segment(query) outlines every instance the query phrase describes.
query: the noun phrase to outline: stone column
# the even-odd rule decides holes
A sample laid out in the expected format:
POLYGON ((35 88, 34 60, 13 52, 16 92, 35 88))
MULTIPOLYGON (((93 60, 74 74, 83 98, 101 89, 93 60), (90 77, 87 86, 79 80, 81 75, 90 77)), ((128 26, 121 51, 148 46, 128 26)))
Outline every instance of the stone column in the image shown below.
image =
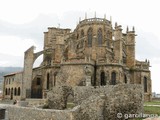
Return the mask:
POLYGON ((24 68, 22 82, 22 99, 29 98, 31 97, 31 89, 32 75, 32 71, 34 59, 34 46, 30 47, 25 53, 24 58, 24 68))

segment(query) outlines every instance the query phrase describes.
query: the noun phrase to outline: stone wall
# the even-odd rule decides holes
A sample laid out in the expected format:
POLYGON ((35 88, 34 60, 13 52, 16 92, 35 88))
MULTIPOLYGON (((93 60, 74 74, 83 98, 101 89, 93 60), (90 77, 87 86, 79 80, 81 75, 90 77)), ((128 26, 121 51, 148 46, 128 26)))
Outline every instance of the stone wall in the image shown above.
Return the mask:
POLYGON ((47 96, 48 100, 47 104, 48 102, 48 108, 53 109, 57 109, 61 110, 66 108, 67 106, 67 99, 70 94, 73 96, 73 92, 72 87, 66 86, 60 86, 58 87, 54 87, 52 91, 49 92, 47 96))
MULTIPOLYGON (((92 120, 104 118, 108 120, 115 120, 117 119, 117 115, 118 113, 127 114, 134 114, 143 113, 143 88, 141 85, 125 84, 121 84, 123 85, 119 85, 111 86, 112 85, 107 86, 94 88, 95 87, 74 87, 68 91, 69 93, 73 91, 74 97, 74 101, 75 106, 79 106, 79 108, 74 111, 73 112, 73 118, 74 116, 76 120, 92 120)), ((49 95, 48 101, 53 104, 50 104, 52 108, 59 109, 58 107, 60 104, 65 105, 67 100, 66 94, 67 96, 67 91, 66 90, 59 87, 59 91, 57 87, 53 88, 52 92, 49 92, 50 97, 49 95), (56 94, 53 93, 55 92, 56 94), (65 97, 64 95, 65 92, 65 97), (54 105, 53 103, 54 100, 54 105)))
POLYGON ((143 94, 142 89, 144 88, 140 85, 130 85, 122 84, 124 85, 107 86, 98 88, 88 87, 73 87, 73 88, 66 86, 61 87, 53 88, 53 91, 50 92, 50 96, 49 101, 51 99, 52 106, 59 104, 65 104, 65 99, 66 101, 67 95, 74 93, 74 97, 75 107, 71 109, 60 110, 50 109, 44 109, 27 107, 23 107, 12 105, 0 105, 0 107, 5 108, 7 109, 8 113, 8 118, 11 120, 43 120, 115 120, 119 119, 120 120, 124 120, 125 118, 124 114, 139 114, 143 113, 143 94), (120 113, 122 115, 120 119, 116 117, 118 116, 116 115, 120 113), (53 97, 51 97, 54 91, 55 93, 53 97))
POLYGON ((27 107, 23 107, 11 105, 1 105, 0 103, 0 107, 5 108, 7 112, 6 111, 7 115, 7 118, 10 120, 73 120, 72 117, 72 111, 66 110, 57 110, 45 109, 33 108, 27 107))
MULTIPOLYGON (((86 111, 94 111, 99 108, 98 115, 99 116, 95 117, 101 119, 98 117, 102 116, 106 119, 112 120, 116 120, 117 119, 117 115, 118 113, 127 114, 134 114, 143 113, 143 89, 141 85, 127 85, 125 84, 123 85, 107 86, 99 88, 88 88, 78 87, 74 89, 74 94, 75 102, 76 104, 80 104, 81 108, 81 113, 89 114, 89 115, 91 114, 86 111), (97 99, 98 99, 97 102, 94 103, 94 105, 91 103, 97 99), (105 101, 100 103, 98 101, 105 101), (83 106, 85 106, 84 108, 83 110, 83 106), (95 107, 100 106, 97 108, 95 107)), ((94 120, 93 116, 89 118, 94 120)))
MULTIPOLYGON (((105 105, 104 107, 105 103, 105 99, 103 97, 105 96, 98 96, 92 95, 94 96, 91 96, 87 99, 82 102, 82 104, 78 105, 78 109, 75 109, 72 113, 74 119, 72 120, 105 120, 105 110, 104 112, 105 105)), ((106 120, 108 120, 107 118, 106 120)))
MULTIPOLYGON (((62 65, 61 68, 56 77, 56 85, 63 85, 78 86, 84 86, 85 84, 86 78, 86 74, 84 69, 85 69, 86 64, 81 64, 83 65, 77 64, 76 65, 72 64, 69 65, 65 64, 67 65, 62 65)), ((93 70, 92 71, 93 67, 94 66, 88 65, 87 65, 92 70, 91 73, 93 70)), ((92 76, 93 73, 92 72, 90 76, 92 76)))

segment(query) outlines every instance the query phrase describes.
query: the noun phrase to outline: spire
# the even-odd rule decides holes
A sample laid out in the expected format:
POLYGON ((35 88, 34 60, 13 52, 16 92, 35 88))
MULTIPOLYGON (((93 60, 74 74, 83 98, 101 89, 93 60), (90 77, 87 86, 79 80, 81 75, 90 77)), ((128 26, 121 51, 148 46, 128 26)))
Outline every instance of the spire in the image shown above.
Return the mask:
POLYGON ((135 29, 133 25, 132 31, 133 31, 134 33, 135 29))
POLYGON ((147 59, 145 59, 145 62, 147 62, 147 59))
POLYGON ((112 24, 112 16, 110 16, 110 21, 112 24))
POLYGON ((129 29, 127 25, 126 32, 127 33, 128 33, 129 29))
POLYGON ((87 19, 87 13, 85 13, 85 19, 87 19))

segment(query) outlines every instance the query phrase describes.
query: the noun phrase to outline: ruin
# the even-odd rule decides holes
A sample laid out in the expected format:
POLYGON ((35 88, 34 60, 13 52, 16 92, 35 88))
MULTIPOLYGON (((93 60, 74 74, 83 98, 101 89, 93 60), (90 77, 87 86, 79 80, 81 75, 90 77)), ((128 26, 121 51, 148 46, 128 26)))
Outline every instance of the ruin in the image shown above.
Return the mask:
MULTIPOLYGON (((76 107, 79 105, 83 108, 84 105, 91 105, 87 101, 96 101, 100 106, 98 113, 104 117, 104 110, 114 111, 113 106, 117 111, 114 113, 125 111, 131 112, 128 110, 132 107, 135 113, 143 112, 143 99, 146 101, 151 101, 151 77, 149 68, 150 64, 149 60, 141 61, 136 60, 135 55, 135 35, 136 37, 134 26, 131 31, 126 27, 126 33, 122 33, 122 27, 116 23, 113 28, 112 21, 105 18, 86 18, 80 21, 72 33, 70 29, 59 28, 53 27, 49 27, 47 32, 44 32, 44 48, 41 52, 34 53, 34 45, 24 52, 24 69, 22 72, 9 74, 4 76, 3 95, 3 99, 10 99, 25 100, 33 98, 44 99, 50 100, 49 107, 53 109, 66 109, 68 95, 76 107), (33 68, 34 61, 41 55, 43 55, 43 60, 40 66, 36 68, 33 68), (83 89, 90 92, 90 94, 80 93, 83 89), (104 104, 110 104, 104 109, 103 106, 104 104), (119 95, 116 98, 112 95, 119 95), (81 96, 77 100, 77 96, 81 96), (61 95, 57 92, 63 93, 61 95), (55 95, 54 99, 51 98, 55 95), (124 105, 123 102, 127 102, 124 105)), ((91 119, 91 113, 83 119, 91 119)), ((105 116, 110 114, 105 112, 105 116)), ((100 118, 96 116, 94 118, 100 118)))

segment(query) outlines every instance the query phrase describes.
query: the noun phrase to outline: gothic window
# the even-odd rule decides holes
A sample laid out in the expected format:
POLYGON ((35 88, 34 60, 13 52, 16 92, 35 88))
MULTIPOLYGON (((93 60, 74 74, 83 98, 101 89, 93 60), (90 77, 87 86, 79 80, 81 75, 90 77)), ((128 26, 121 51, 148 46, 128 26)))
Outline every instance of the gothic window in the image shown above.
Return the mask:
POLYGON ((47 91, 49 88, 49 80, 50 76, 48 72, 47 77, 47 91))
POLYGON ((148 78, 144 77, 144 92, 147 92, 147 79, 148 78))
POLYGON ((105 74, 105 72, 103 70, 100 75, 101 82, 101 86, 106 85, 105 74))
POLYGON ((101 27, 98 31, 98 45, 101 46, 102 44, 102 31, 101 27))
POLYGON ((14 90, 14 94, 16 97, 17 93, 17 88, 15 88, 14 90))
POLYGON ((85 31, 81 30, 81 38, 85 37, 84 36, 84 32, 85 31))
POLYGON ((127 83, 127 78, 125 74, 124 77, 124 83, 127 83))
POLYGON ((87 36, 88 34, 88 47, 92 47, 92 28, 89 28, 88 32, 87 36))
POLYGON ((116 73, 114 72, 112 72, 111 77, 111 85, 115 85, 116 83, 116 73))
POLYGON ((18 87, 18 96, 20 96, 20 87, 18 87))
POLYGON ((41 85, 41 79, 39 78, 37 78, 37 85, 41 85))
POLYGON ((13 94, 13 87, 11 90, 11 94, 13 94))

